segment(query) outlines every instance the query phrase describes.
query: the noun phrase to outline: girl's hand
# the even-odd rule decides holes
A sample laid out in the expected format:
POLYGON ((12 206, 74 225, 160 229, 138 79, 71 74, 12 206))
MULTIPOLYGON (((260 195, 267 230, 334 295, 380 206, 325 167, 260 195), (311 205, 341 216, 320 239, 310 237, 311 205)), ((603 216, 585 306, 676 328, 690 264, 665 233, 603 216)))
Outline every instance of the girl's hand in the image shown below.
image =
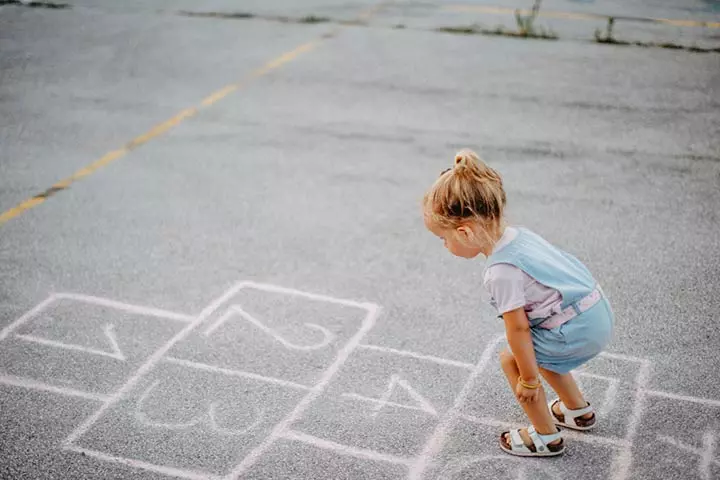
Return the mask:
POLYGON ((539 388, 531 389, 523 387, 518 381, 515 391, 516 397, 520 403, 533 403, 537 401, 539 397, 539 388))

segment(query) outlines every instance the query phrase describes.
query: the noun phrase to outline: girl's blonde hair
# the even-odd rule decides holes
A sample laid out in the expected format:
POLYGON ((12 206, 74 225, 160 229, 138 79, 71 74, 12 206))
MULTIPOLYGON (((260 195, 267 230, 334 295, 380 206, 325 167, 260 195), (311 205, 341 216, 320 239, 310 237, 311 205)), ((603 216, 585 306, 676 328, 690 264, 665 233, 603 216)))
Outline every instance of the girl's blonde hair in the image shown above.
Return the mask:
POLYGON ((423 202, 426 215, 430 215, 431 220, 440 227, 453 229, 470 222, 478 222, 487 230, 491 231, 501 226, 504 220, 504 210, 506 202, 506 196, 500 175, 481 160, 475 152, 465 149, 456 153, 453 167, 444 171, 425 195, 423 202))

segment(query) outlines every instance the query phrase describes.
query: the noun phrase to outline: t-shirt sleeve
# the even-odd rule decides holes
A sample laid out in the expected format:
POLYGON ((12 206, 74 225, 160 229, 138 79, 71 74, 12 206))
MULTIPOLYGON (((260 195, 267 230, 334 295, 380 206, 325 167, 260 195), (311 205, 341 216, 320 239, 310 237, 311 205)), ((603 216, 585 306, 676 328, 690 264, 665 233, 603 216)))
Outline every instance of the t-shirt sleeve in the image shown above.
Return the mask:
POLYGON ((484 280, 485 287, 493 298, 494 302, 499 313, 502 314, 527 305, 524 288, 525 276, 522 270, 510 264, 495 264, 487 269, 484 280))

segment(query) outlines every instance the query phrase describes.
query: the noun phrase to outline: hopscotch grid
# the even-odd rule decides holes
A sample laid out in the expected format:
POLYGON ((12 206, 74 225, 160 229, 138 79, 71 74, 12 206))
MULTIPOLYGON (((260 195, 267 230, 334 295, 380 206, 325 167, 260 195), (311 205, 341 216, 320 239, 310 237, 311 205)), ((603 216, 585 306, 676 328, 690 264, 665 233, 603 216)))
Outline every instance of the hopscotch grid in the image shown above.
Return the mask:
POLYGON ((369 460, 402 465, 408 467, 413 464, 414 459, 392 455, 368 449, 345 445, 335 442, 317 437, 301 432, 294 430, 287 430, 281 434, 279 438, 286 440, 301 442, 322 449, 329 450, 344 456, 350 456, 361 459, 369 460))
POLYGON ((289 381, 272 377, 265 376, 249 372, 234 370, 198 362, 181 359, 174 357, 163 357, 162 362, 184 366, 189 368, 232 376, 251 379, 295 389, 306 391, 312 390, 312 387, 289 381))
POLYGON ((206 472, 196 471, 158 465, 138 460, 112 455, 91 449, 74 445, 64 448, 68 451, 71 451, 93 457, 106 462, 124 465, 134 468, 150 471, 173 477, 191 480, 221 480, 222 477, 206 472))
POLYGON ((379 351, 384 353, 388 353, 437 363, 443 365, 447 365, 471 370, 476 366, 473 364, 439 357, 417 353, 405 350, 399 350, 391 348, 368 344, 363 344, 358 346, 358 348, 368 350, 379 351))
POLYGON ((48 392, 65 396, 81 398, 94 401, 105 402, 111 397, 108 395, 82 391, 65 387, 61 387, 53 385, 27 378, 10 375, 0 376, 0 384, 24 388, 31 390, 48 392))
POLYGON ((658 435, 658 440, 669 444, 683 451, 694 454, 700 457, 700 468, 701 474, 708 473, 703 480, 709 480, 709 474, 708 470, 710 465, 715 465, 720 467, 720 461, 711 458, 712 453, 713 439, 711 435, 706 434, 703 439, 703 446, 707 448, 703 450, 689 446, 670 437, 666 436, 658 435))
POLYGON ((250 468, 290 427, 315 400, 320 396, 337 372, 347 360, 362 339, 374 325, 380 310, 379 306, 373 304, 372 308, 367 308, 367 313, 360 328, 338 353, 332 365, 326 369, 319 381, 285 418, 274 426, 270 434, 243 459, 226 478, 226 480, 233 480, 237 478, 250 468))
POLYGON ((205 308, 196 319, 157 350, 141 365, 122 387, 117 390, 106 403, 72 432, 63 442, 63 448, 68 448, 81 436, 113 405, 135 386, 144 375, 176 344, 181 341, 212 314, 225 302, 234 296, 241 289, 247 284, 244 282, 240 282, 231 288, 205 308))

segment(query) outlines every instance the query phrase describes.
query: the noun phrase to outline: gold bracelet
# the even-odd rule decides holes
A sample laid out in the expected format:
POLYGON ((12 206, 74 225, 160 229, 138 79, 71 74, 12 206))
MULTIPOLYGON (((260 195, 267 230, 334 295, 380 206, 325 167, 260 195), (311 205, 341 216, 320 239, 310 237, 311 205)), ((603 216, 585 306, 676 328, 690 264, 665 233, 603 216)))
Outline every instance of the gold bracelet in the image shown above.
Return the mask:
POLYGON ((523 387, 527 389, 536 389, 540 388, 541 384, 539 380, 536 384, 529 384, 525 382, 522 378, 523 377, 518 377, 518 383, 523 387))

